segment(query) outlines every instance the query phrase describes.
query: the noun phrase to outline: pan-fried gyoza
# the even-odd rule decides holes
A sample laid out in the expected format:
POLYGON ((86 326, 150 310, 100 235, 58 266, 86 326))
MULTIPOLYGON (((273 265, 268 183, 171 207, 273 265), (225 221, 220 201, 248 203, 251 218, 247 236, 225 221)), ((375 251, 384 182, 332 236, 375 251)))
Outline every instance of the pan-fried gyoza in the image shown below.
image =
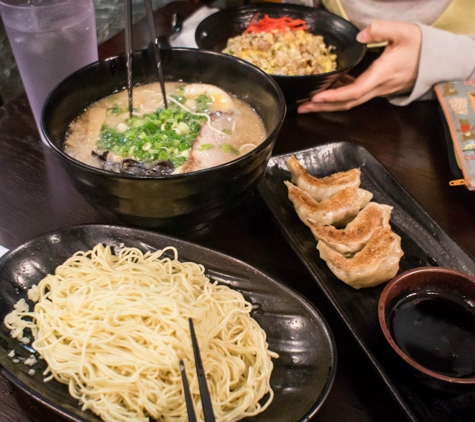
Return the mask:
POLYGON ((321 224, 329 224, 340 227, 344 226, 358 214, 359 210, 366 206, 373 196, 371 192, 361 189, 348 188, 339 191, 334 195, 320 202, 315 201, 307 192, 289 182, 285 181, 289 192, 289 198, 293 203, 298 215, 303 222, 308 225, 308 221, 321 224))
POLYGON ((342 281, 356 289, 363 287, 372 287, 380 284, 394 277, 398 273, 400 259, 403 255, 401 247, 401 238, 390 229, 380 227, 376 229, 362 250, 350 257, 347 257, 333 249, 320 240, 316 246, 320 253, 320 257, 325 261, 332 272, 342 281))
POLYGON ((361 173, 359 169, 351 169, 345 172, 341 172, 335 173, 327 177, 320 178, 310 175, 302 165, 298 162, 294 155, 289 157, 286 163, 288 170, 292 173, 291 182, 306 192, 315 200, 319 202, 332 196, 339 191, 348 188, 358 188, 360 185, 360 175, 361 173))
POLYGON ((381 227, 390 229, 391 227, 389 223, 392 207, 374 202, 370 202, 367 206, 360 211, 357 216, 342 229, 338 229, 333 226, 314 223, 311 220, 308 225, 316 239, 323 242, 336 251, 346 255, 351 255, 361 250, 367 243, 377 228, 381 227))
POLYGON ((374 194, 360 188, 360 170, 356 169, 335 173, 324 178, 317 178, 308 173, 293 155, 285 162, 291 174, 292 182, 284 181, 288 189, 288 196, 301 220, 309 227, 317 242, 317 248, 322 258, 337 278, 356 289, 375 286, 388 280, 397 274, 400 260, 404 253, 401 248, 401 238, 391 230, 390 221, 392 206, 370 202, 374 194))

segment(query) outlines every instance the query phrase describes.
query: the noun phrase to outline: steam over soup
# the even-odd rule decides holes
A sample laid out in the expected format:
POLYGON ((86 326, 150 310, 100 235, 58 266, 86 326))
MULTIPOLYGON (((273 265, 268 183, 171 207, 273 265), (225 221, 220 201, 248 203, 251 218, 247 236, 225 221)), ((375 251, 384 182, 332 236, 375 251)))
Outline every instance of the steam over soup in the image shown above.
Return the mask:
POLYGON ((184 173, 216 166, 233 160, 247 153, 263 142, 266 136, 264 125, 260 118, 250 106, 215 86, 206 84, 165 83, 169 109, 165 109, 159 83, 152 83, 133 88, 133 116, 129 117, 127 91, 123 91, 104 98, 93 104, 70 125, 65 144, 65 152, 74 158, 89 165, 115 172, 122 172, 141 175, 158 175, 174 173, 184 173))

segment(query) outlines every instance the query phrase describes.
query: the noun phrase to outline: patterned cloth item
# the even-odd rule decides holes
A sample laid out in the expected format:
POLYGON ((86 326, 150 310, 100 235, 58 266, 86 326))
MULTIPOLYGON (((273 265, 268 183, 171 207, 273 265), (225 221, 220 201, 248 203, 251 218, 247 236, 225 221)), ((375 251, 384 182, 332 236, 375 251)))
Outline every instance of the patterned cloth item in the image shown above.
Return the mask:
POLYGON ((470 190, 475 190, 475 80, 469 80, 467 81, 450 81, 437 84, 434 88, 448 125, 454 147, 455 155, 460 168, 463 174, 463 181, 452 181, 450 185, 456 185, 463 184, 470 190))

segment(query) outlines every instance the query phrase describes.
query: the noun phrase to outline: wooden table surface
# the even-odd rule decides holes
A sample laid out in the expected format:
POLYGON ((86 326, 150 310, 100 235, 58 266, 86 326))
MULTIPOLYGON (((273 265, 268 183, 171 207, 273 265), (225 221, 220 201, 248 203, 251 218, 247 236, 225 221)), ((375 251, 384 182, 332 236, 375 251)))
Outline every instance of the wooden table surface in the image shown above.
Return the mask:
MULTIPOLYGON (((475 218, 473 214, 474 194, 463 187, 448 187, 453 177, 449 165, 449 156, 438 106, 435 101, 418 102, 403 108, 393 106, 383 99, 377 99, 347 112, 327 113, 287 116, 274 150, 275 154, 291 152, 333 141, 352 141, 364 147, 385 165, 388 169, 429 214, 471 257, 475 257, 475 218)), ((335 337, 338 353, 338 364, 335 382, 322 408, 312 420, 338 422, 380 421, 395 422, 407 419, 337 313, 319 290, 299 259, 286 242, 273 222, 269 211, 257 192, 253 192, 236 208, 214 221, 202 230, 183 236, 188 240, 226 253, 261 269, 307 296, 325 316, 335 337)), ((23 95, 0 108, 0 245, 13 248, 35 237, 55 229, 78 224, 97 223, 120 223, 98 213, 75 190, 53 153, 41 141, 26 96, 23 95)), ((64 421, 0 376, 0 421, 5 422, 64 421)), ((183 3, 179 5, 168 5, 157 16, 157 26, 163 32, 170 21, 173 12, 179 8, 186 15, 196 8, 195 4, 183 3)), ((123 35, 119 34, 99 48, 103 58, 123 52, 123 35)), ((134 27, 135 47, 140 49, 147 34, 142 21, 134 27)))

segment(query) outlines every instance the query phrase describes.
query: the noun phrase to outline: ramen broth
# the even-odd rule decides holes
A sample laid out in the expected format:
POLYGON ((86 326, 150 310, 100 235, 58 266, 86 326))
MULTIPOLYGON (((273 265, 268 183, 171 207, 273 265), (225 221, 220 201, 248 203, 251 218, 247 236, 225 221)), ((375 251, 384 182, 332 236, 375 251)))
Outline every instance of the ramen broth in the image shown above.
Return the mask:
POLYGON ((247 104, 215 86, 205 84, 165 83, 169 109, 164 108, 163 99, 159 83, 151 83, 133 88, 133 116, 129 116, 127 91, 122 91, 101 99, 92 105, 71 124, 65 142, 64 151, 72 157, 86 164, 111 171, 143 175, 157 175, 190 172, 226 163, 244 155, 264 141, 267 135, 263 122, 254 110, 247 104))

